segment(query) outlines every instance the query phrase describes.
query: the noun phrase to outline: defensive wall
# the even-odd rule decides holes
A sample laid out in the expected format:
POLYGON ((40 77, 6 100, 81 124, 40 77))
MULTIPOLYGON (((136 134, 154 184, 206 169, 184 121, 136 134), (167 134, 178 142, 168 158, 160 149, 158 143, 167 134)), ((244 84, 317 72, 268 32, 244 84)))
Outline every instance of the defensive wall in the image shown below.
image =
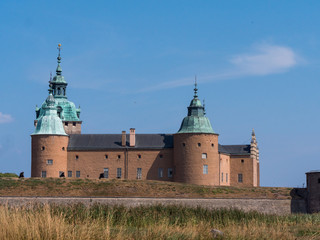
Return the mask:
POLYGON ((306 213, 306 201, 303 199, 282 200, 262 199, 192 199, 170 198, 107 198, 67 197, 0 197, 0 204, 12 206, 29 206, 35 204, 58 204, 67 205, 81 203, 87 206, 90 206, 94 204, 105 204, 113 206, 116 205, 122 205, 126 207, 132 207, 154 205, 180 205, 190 207, 199 207, 210 209, 220 209, 224 208, 229 209, 239 209, 246 212, 253 211, 268 214, 285 215, 293 213, 306 213))

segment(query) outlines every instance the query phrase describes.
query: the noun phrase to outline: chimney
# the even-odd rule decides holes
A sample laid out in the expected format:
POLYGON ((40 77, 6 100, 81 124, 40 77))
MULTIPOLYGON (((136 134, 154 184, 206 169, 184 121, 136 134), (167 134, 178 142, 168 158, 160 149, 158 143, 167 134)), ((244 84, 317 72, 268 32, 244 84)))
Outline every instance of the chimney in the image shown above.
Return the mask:
POLYGON ((122 131, 122 147, 125 147, 126 145, 126 131, 122 131))
POLYGON ((130 147, 135 147, 135 128, 130 128, 130 147))

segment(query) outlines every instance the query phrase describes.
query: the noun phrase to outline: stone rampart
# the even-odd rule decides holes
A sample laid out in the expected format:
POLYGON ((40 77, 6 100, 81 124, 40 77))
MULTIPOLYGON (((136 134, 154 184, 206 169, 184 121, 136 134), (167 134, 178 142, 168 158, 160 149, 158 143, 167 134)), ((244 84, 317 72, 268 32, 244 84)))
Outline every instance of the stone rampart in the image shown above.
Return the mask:
POLYGON ((123 205, 127 207, 134 207, 142 205, 155 205, 159 204, 166 205, 179 205, 191 207, 195 207, 199 206, 205 208, 210 209, 229 208, 242 210, 246 212, 255 211, 262 213, 269 214, 284 215, 292 213, 306 213, 306 205, 305 200, 300 199, 294 200, 283 200, 261 199, 193 199, 171 198, 93 198, 83 197, 85 198, 77 197, 0 197, 0 204, 6 204, 12 206, 27 206, 31 204, 62 204, 66 205, 78 203, 81 203, 89 206, 95 203, 113 205, 123 205))

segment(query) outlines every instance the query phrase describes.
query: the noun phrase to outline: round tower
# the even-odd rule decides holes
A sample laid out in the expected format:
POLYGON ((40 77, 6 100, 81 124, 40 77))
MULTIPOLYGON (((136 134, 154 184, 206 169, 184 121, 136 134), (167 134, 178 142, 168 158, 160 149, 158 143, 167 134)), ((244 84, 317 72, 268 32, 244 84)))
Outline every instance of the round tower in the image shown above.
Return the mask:
POLYGON ((218 142, 218 134, 214 133, 210 121, 205 115, 205 110, 197 96, 197 83, 195 83, 194 96, 188 108, 188 115, 183 120, 179 131, 174 136, 174 181, 192 184, 205 185, 219 185, 219 165, 218 142))
POLYGON ((36 128, 33 134, 31 134, 32 142, 32 156, 31 173, 31 177, 58 177, 62 176, 62 173, 66 174, 67 168, 67 149, 69 137, 65 132, 61 119, 58 117, 56 104, 55 99, 52 93, 54 89, 50 88, 49 91, 49 95, 41 107, 42 113, 37 122, 36 128))

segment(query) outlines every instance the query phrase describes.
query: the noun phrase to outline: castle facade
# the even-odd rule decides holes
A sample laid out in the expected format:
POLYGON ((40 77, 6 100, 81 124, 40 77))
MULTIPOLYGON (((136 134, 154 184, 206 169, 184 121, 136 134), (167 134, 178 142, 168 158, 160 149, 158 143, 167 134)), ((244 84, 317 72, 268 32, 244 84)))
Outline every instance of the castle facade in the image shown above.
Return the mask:
POLYGON ((252 131, 252 139, 250 144, 244 145, 220 145, 218 141, 219 134, 214 132, 209 120, 206 116, 204 107, 198 98, 197 87, 195 83, 194 94, 189 106, 187 115, 183 120, 177 133, 171 134, 138 134, 133 127, 127 134, 125 130, 118 134, 81 134, 80 108, 76 108, 74 104, 67 99, 67 83, 62 75, 60 49, 59 45, 58 64, 54 78, 49 81, 49 95, 40 108, 36 108, 35 131, 31 134, 32 146, 31 177, 47 177, 88 178, 95 179, 99 178, 116 179, 138 179, 170 181, 202 185, 229 186, 252 186, 256 187, 260 185, 259 164, 259 151, 254 131, 252 131))

